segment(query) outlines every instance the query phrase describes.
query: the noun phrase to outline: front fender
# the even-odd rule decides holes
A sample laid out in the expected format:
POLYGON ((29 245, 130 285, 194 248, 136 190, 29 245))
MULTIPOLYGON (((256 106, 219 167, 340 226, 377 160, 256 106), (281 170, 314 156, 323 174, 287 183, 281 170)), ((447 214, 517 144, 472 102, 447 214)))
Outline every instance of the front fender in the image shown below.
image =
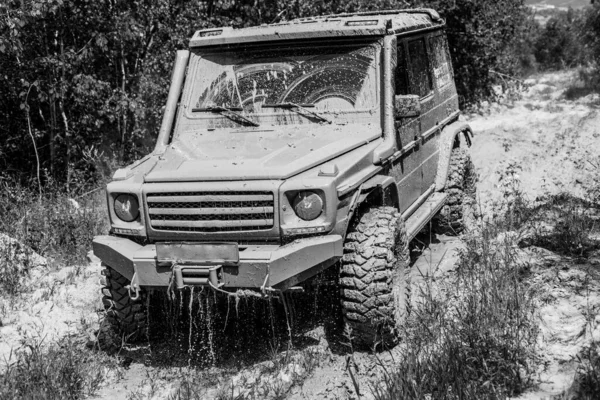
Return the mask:
POLYGON ((465 122, 457 121, 445 127, 442 131, 439 142, 439 155, 438 168, 435 183, 435 190, 440 191, 444 190, 450 164, 450 159, 452 151, 455 146, 456 140, 460 140, 459 145, 463 145, 463 143, 470 147, 472 143, 473 132, 470 126, 465 122), (462 132, 463 140, 459 139, 462 132))

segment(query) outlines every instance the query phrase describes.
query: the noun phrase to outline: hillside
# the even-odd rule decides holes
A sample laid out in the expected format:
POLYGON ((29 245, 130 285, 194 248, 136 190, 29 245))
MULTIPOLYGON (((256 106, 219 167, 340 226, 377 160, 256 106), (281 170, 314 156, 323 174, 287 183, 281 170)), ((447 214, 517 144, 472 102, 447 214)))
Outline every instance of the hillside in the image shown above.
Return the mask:
POLYGON ((564 7, 581 8, 586 6, 590 4, 590 0, 526 0, 526 5, 548 5, 558 7, 564 7))

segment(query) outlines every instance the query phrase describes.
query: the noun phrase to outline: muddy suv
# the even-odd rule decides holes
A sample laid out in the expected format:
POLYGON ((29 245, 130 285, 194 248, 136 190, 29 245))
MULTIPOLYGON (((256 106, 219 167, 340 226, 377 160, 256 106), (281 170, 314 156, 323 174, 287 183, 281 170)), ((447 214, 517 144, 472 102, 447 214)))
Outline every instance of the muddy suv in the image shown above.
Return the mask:
POLYGON ((470 127, 459 120, 459 106, 443 21, 434 10, 423 9, 326 16, 242 29, 222 28, 196 31, 187 50, 177 53, 166 109, 154 151, 136 163, 117 171, 106 189, 112 232, 94 239, 94 251, 105 267, 104 303, 107 315, 99 336, 107 329, 133 339, 144 331, 144 297, 148 290, 183 289, 189 287, 208 287, 219 293, 252 290, 264 295, 297 289, 304 282, 328 268, 338 268, 343 314, 357 341, 372 345, 375 340, 390 338, 406 311, 409 257, 408 244, 433 218, 441 231, 460 232, 475 194, 475 177, 467 150, 473 137, 470 127))

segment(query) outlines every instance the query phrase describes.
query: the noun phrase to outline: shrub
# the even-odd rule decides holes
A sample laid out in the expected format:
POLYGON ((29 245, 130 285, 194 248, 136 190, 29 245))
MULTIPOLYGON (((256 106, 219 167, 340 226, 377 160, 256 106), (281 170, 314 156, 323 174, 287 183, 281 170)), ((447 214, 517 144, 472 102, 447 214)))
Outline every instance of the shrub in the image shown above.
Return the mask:
POLYGON ((530 383, 537 358, 536 345, 538 330, 536 322, 533 291, 521 281, 519 268, 515 264, 515 245, 508 235, 500 235, 496 226, 492 225, 483 229, 481 236, 470 238, 460 258, 455 281, 441 287, 426 287, 420 295, 420 299, 410 315, 402 331, 401 355, 394 369, 385 374, 383 384, 372 388, 374 397, 378 400, 389 399, 501 399, 521 393, 530 383))
MULTIPOLYGON (((71 265, 84 262, 94 236, 107 231, 106 207, 103 193, 97 192, 74 200, 62 192, 60 188, 49 186, 41 195, 34 190, 21 185, 12 180, 0 177, 0 213, 3 217, 0 221, 0 232, 14 239, 25 249, 34 251, 56 263, 71 265)), ((16 291, 15 284, 28 270, 29 263, 13 259, 14 255, 9 251, 1 251, 0 256, 0 289, 16 291)))
POLYGON ((536 39, 534 52, 536 60, 542 69, 558 69, 569 68, 580 64, 585 61, 585 51, 580 37, 581 35, 580 28, 583 22, 583 13, 570 9, 566 12, 559 12, 548 20, 536 39))
POLYGON ((583 34, 582 34, 586 47, 590 53, 592 60, 596 66, 600 66, 600 3, 596 2, 593 6, 587 9, 585 14, 583 27, 582 30, 583 34))
POLYGON ((71 400, 80 399, 95 392, 106 378, 109 370, 116 368, 115 360, 84 349, 75 344, 70 338, 66 338, 57 343, 44 347, 41 340, 32 340, 16 353, 16 361, 8 366, 6 370, 0 374, 0 398, 7 400, 29 399, 60 400, 71 400))
POLYGON ((574 196, 567 193, 553 194, 538 199, 539 205, 531 208, 529 225, 533 228, 533 235, 525 243, 541 247, 563 255, 580 258, 586 256, 597 247, 597 243, 592 239, 591 234, 600 230, 598 219, 600 212, 600 205, 574 196))

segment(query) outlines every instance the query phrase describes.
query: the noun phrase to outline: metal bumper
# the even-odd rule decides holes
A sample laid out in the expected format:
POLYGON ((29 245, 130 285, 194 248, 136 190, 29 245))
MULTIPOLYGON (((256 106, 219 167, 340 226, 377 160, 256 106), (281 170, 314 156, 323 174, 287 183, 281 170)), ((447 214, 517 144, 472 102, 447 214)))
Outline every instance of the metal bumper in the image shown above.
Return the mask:
MULTIPOLYGON (((152 288, 166 288, 172 283, 178 287, 214 285, 225 289, 230 288, 272 288, 282 290, 292 287, 327 268, 339 260, 343 253, 342 238, 339 234, 311 238, 299 239, 287 245, 238 245, 239 261, 220 264, 222 260, 206 258, 207 251, 199 252, 197 261, 189 257, 185 263, 174 261, 166 262, 157 258, 157 247, 162 244, 139 245, 129 239, 111 236, 97 236, 93 242, 93 253, 106 264, 130 280, 134 278, 138 286, 152 288)), ((210 249, 211 243, 197 244, 210 249)))

